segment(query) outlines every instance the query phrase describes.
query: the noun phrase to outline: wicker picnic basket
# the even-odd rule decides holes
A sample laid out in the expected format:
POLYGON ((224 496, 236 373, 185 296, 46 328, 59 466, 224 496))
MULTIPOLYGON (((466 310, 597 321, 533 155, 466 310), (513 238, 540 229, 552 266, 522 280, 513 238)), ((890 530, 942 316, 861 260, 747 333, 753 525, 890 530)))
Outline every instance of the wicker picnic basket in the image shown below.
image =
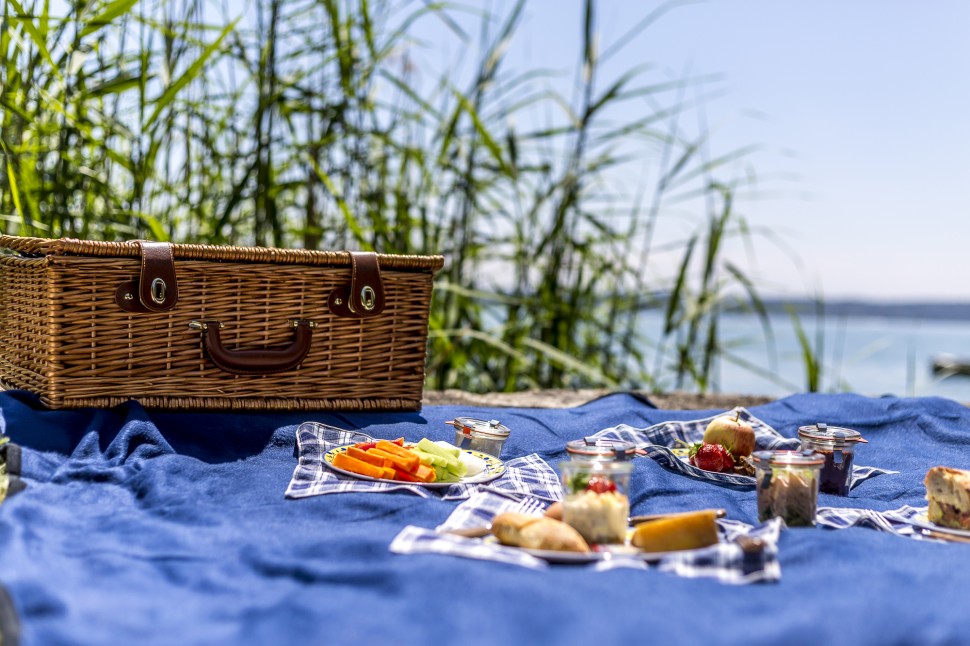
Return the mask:
POLYGON ((433 275, 443 264, 442 257, 159 243, 139 241, 121 243, 0 236, 0 381, 5 388, 24 389, 38 394, 48 408, 110 407, 135 398, 148 407, 174 409, 293 410, 415 410, 421 407, 433 275))

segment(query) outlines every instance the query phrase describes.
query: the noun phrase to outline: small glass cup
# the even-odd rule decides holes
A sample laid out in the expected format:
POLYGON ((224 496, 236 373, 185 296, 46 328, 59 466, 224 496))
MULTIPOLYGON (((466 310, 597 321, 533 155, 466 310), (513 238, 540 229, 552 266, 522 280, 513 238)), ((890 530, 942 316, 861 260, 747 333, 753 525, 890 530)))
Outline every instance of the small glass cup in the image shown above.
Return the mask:
POLYGON ((839 427, 830 427, 823 423, 818 423, 810 426, 803 426, 798 429, 798 435, 803 450, 811 450, 822 454, 825 460, 821 470, 819 489, 823 493, 847 496, 851 487, 855 444, 867 442, 858 431, 839 427))
POLYGON ((752 455, 756 478, 758 518, 762 522, 774 517, 781 517, 789 527, 814 526, 816 515, 819 484, 819 473, 825 460, 821 454, 808 450, 803 451, 759 451, 752 455))
POLYGON ((606 544, 625 543, 627 535, 629 512, 628 490, 633 464, 628 461, 580 460, 571 460, 560 463, 561 481, 564 489, 563 520, 579 532, 589 544, 606 544))
POLYGON ((463 450, 473 450, 499 457, 511 430, 496 420, 488 421, 465 417, 459 417, 445 423, 454 426, 456 432, 454 445, 463 450))

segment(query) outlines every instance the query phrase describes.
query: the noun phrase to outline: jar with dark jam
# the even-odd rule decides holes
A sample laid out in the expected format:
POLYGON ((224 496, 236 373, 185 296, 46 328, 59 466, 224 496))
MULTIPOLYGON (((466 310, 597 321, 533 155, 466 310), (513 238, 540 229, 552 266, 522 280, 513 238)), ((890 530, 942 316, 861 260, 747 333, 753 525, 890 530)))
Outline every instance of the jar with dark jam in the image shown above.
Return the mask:
POLYGON ((821 470, 819 488, 821 492, 843 496, 847 496, 851 487, 855 444, 867 442, 858 431, 839 427, 831 427, 823 423, 799 427, 798 434, 802 449, 818 452, 824 457, 824 463, 821 470))

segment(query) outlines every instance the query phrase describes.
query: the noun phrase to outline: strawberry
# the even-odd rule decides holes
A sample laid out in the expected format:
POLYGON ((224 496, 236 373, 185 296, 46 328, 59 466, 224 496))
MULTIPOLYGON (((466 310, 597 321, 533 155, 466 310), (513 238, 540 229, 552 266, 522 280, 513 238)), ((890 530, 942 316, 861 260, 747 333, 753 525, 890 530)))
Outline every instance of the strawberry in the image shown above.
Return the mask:
POLYGON ((617 488, 615 483, 611 480, 607 478, 597 477, 595 476, 590 478, 586 487, 587 491, 592 491, 598 494, 610 492, 615 492, 617 488))
POLYGON ((720 444, 693 444, 690 449, 690 463, 704 470, 716 472, 731 471, 734 466, 734 460, 727 448, 720 444))

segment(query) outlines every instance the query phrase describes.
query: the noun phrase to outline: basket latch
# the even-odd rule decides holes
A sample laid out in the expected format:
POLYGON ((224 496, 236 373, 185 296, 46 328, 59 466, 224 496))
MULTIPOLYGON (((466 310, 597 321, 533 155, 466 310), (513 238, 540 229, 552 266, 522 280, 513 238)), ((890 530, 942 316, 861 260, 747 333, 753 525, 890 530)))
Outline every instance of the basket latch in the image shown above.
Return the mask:
POLYGON ((372 252, 350 252, 352 264, 351 282, 349 286, 340 286, 331 291, 328 300, 329 311, 338 316, 357 318, 368 318, 379 314, 384 310, 385 298, 377 254, 372 252))
POLYGON ((178 300, 178 288, 171 243, 137 241, 141 257, 141 268, 139 278, 123 282, 116 290, 115 299, 118 305, 124 310, 135 313, 164 312, 174 308, 178 300))

